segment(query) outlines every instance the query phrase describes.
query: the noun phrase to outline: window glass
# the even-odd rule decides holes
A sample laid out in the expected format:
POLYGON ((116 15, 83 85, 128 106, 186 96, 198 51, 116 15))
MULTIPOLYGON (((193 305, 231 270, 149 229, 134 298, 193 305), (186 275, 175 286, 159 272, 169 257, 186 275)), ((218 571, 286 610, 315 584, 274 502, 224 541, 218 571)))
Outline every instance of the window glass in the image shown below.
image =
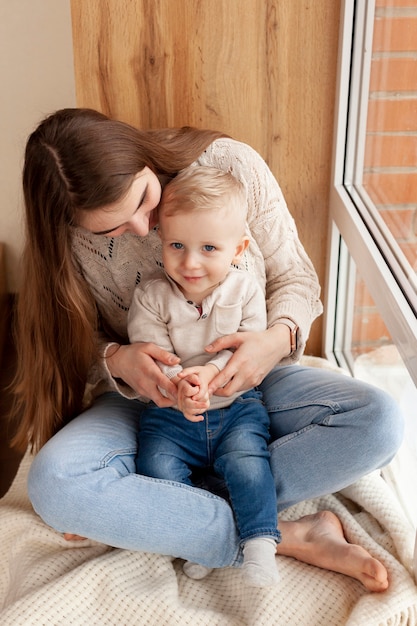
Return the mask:
POLYGON ((350 318, 350 327, 346 331, 351 338, 349 359, 353 376, 368 383, 372 384, 386 391, 395 398, 402 410, 405 420, 405 437, 401 450, 393 461, 384 471, 384 476, 394 487, 412 524, 417 528, 417 501, 414 494, 415 488, 414 481, 410 481, 410 476, 417 476, 417 424, 415 407, 417 406, 417 389, 381 316, 376 305, 358 271, 356 271, 353 292, 353 314, 350 318))
POLYGON ((360 272, 361 279, 356 288, 368 302, 371 294, 373 304, 366 309, 369 325, 380 344, 391 342, 396 345, 413 379, 417 384, 417 35, 417 0, 342 0, 339 69, 335 126, 335 141, 333 175, 330 202, 332 233, 327 289, 325 347, 327 355, 333 338, 337 339, 334 350, 339 350, 343 335, 343 352, 357 356, 365 348, 370 337, 361 337, 356 326, 355 338, 345 332, 354 316, 359 317, 352 307, 357 306, 364 312, 363 304, 353 303, 351 292, 352 276, 349 285, 349 308, 345 309, 346 320, 341 314, 340 273, 350 265, 340 254, 339 237, 360 272), (333 327, 331 319, 335 290, 339 301, 333 327))
POLYGON ((417 0, 376 0, 372 38, 372 52, 370 66, 368 100, 362 183, 364 189, 396 244, 390 243, 416 293, 417 251, 417 0))
POLYGON ((326 292, 325 354, 356 377, 384 389, 398 401, 406 418, 406 437, 400 452, 384 472, 395 488, 413 524, 417 526, 417 502, 409 476, 417 476, 417 424, 415 408, 417 404, 417 0, 342 0, 339 66, 335 122, 333 181, 330 196, 331 235, 326 292))

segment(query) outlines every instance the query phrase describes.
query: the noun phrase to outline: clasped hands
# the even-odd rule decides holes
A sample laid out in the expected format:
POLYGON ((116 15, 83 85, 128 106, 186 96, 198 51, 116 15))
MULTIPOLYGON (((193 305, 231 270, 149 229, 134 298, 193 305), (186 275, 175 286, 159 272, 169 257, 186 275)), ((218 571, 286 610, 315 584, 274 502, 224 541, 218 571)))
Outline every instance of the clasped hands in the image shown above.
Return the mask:
MULTIPOLYGON (((188 387, 184 382, 184 392, 181 392, 185 403, 189 402, 186 397, 202 404, 199 408, 196 404, 193 409, 207 410, 207 403, 213 394, 230 398, 234 393, 257 386, 278 362, 288 354, 289 334, 288 328, 280 323, 266 330, 259 332, 239 332, 219 338, 206 348, 207 353, 214 355, 222 350, 233 349, 234 353, 224 368, 216 373, 211 372, 212 377, 207 386, 199 380, 199 390, 193 389, 193 379, 188 380, 188 387)), ((139 395, 151 399, 158 407, 169 407, 178 403, 178 386, 161 371, 156 361, 169 365, 179 364, 180 358, 150 342, 139 342, 118 346, 108 352, 106 359, 109 371, 114 378, 120 378, 139 395), (165 395, 161 393, 160 389, 164 389, 165 395)))
POLYGON ((209 409, 210 405, 210 401, 209 384, 220 370, 211 362, 203 366, 196 366, 183 369, 174 379, 171 379, 177 387, 177 407, 189 421, 195 422, 199 422, 204 420, 203 412, 209 409))

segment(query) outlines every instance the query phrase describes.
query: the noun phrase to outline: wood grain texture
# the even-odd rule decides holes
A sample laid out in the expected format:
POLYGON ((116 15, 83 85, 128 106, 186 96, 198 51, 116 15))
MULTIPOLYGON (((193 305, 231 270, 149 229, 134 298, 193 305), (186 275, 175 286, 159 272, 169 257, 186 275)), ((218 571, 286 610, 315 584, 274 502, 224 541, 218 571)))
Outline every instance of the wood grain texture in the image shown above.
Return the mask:
MULTIPOLYGON (((143 128, 189 125, 217 129, 251 145, 265 158, 281 185, 289 207, 296 220, 301 238, 324 284, 328 225, 328 207, 340 0, 184 0, 71 0, 77 105, 91 107, 143 128)), ((315 323, 308 346, 309 354, 321 355, 321 320, 315 323)))

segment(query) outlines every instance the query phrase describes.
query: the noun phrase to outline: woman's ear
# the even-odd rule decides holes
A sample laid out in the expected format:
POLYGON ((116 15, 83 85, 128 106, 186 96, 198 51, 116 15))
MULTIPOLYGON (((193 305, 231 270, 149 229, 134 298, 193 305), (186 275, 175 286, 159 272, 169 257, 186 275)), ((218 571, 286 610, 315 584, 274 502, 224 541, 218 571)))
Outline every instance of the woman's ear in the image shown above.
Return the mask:
POLYGON ((249 241, 249 237, 245 235, 241 239, 237 246, 236 245, 235 255, 231 263, 238 264, 243 254, 249 245, 250 239, 249 241))

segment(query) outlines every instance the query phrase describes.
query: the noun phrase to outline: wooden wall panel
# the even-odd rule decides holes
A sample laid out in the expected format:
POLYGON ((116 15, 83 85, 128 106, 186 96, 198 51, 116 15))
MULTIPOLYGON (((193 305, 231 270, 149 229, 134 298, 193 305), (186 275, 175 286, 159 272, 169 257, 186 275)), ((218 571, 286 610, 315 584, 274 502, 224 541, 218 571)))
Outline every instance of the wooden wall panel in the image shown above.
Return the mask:
MULTIPOLYGON (((282 187, 289 207, 297 222, 301 238, 317 269, 322 285, 324 280, 328 225, 328 199, 340 0, 87 0, 71 0, 77 104, 98 109, 112 116, 144 128, 189 125, 219 129, 257 149, 267 161, 282 187)), ((315 323, 307 349, 310 354, 321 354, 321 321, 315 323)))

